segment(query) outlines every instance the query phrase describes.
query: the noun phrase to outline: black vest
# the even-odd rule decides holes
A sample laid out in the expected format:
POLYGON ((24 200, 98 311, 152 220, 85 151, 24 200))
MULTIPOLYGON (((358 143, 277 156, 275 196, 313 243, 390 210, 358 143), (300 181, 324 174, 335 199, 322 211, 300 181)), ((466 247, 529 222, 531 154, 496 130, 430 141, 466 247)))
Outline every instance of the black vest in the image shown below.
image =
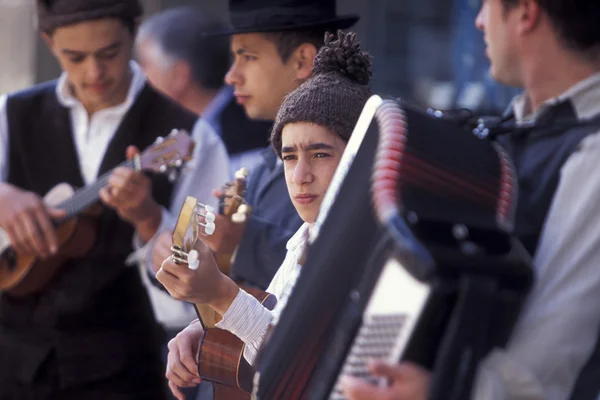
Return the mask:
MULTIPOLYGON (((148 298, 135 267, 126 267, 123 262, 132 251, 133 228, 119 218, 116 212, 105 207, 99 219, 97 240, 91 252, 83 259, 68 262, 43 292, 23 299, 15 299, 5 295, 0 296, 0 382, 15 380, 26 383, 33 381, 40 366, 51 352, 57 361, 60 384, 64 386, 79 384, 111 376, 123 370, 130 363, 159 363, 160 346, 157 328, 148 298)), ((49 82, 10 96, 7 101, 9 136, 8 182, 21 188, 43 195, 58 183, 65 182, 77 187, 83 186, 70 120, 69 110, 60 105, 55 94, 56 82, 49 82)), ((158 136, 164 136, 174 128, 192 129, 196 118, 146 85, 124 117, 106 151, 98 176, 124 162, 127 145, 135 145, 142 150, 152 144, 158 136)), ((169 206, 172 186, 164 176, 151 175, 154 198, 163 206, 169 206)))
MULTIPOLYGON (((499 142, 507 149, 516 167, 519 183, 519 195, 515 228, 517 235, 531 254, 535 254, 544 223, 560 179, 560 171, 567 160, 578 148, 582 140, 587 136, 600 131, 600 115, 593 118, 589 123, 577 124, 576 114, 570 102, 563 102, 553 107, 542 115, 536 122, 537 129, 526 129, 499 138, 499 142)), ((594 354, 583 369, 570 400, 596 400, 600 386, 600 346, 598 341, 594 354)))

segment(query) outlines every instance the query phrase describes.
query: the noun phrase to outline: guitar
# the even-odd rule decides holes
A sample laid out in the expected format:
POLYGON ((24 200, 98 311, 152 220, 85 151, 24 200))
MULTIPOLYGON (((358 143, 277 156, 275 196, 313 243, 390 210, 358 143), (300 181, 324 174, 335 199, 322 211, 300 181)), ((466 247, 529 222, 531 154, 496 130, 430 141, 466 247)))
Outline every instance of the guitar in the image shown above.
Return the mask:
MULTIPOLYGON (((219 197, 219 213, 224 216, 229 218, 235 223, 244 223, 251 212, 251 208, 244 200, 247 184, 247 178, 249 173, 246 168, 241 168, 235 173, 233 181, 224 185, 222 189, 223 194, 219 197)), ((230 276, 231 266, 235 257, 235 252, 231 254, 221 253, 216 255, 217 264, 222 272, 230 276)))
MULTIPOLYGON (((93 183, 75 191, 69 184, 61 183, 51 189, 43 199, 46 204, 65 211, 67 216, 54 222, 59 246, 58 254, 46 260, 40 260, 35 253, 19 253, 12 248, 10 238, 6 231, 0 228, 0 290, 16 297, 26 296, 37 292, 44 288, 67 260, 83 256, 89 252, 95 241, 95 218, 89 214, 90 209, 99 199, 99 192, 106 184, 113 170, 104 174, 93 183)), ((118 166, 133 168, 140 171, 149 171, 165 173, 181 167, 191 156, 195 144, 186 131, 174 129, 166 138, 159 137, 154 144, 130 160, 124 162, 118 166)))
MULTIPOLYGON (((227 331, 208 326, 203 315, 209 307, 203 304, 194 304, 205 334, 200 342, 197 358, 198 362, 198 371, 201 378, 212 383, 214 387, 214 400, 246 400, 251 398, 251 393, 255 369, 247 363, 243 355, 244 344, 238 337, 227 331)), ((198 254, 194 247, 198 239, 198 227, 204 227, 206 234, 206 224, 214 231, 214 224, 210 226, 210 221, 214 219, 210 209, 197 201, 194 197, 188 196, 181 209, 172 235, 173 245, 171 249, 173 253, 173 259, 175 263, 187 263, 189 268, 194 269, 198 267, 198 254)), ((243 289, 259 300, 265 307, 272 310, 276 303, 275 297, 265 292, 249 288, 243 289)))

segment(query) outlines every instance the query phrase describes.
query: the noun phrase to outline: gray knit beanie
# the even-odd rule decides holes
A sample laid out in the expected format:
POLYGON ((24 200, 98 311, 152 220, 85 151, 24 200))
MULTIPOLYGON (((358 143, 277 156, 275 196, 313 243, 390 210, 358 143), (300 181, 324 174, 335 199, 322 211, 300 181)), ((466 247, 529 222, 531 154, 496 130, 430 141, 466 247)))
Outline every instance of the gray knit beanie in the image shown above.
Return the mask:
POLYGON ((139 0, 37 0, 37 6, 39 31, 50 32, 59 27, 70 25, 85 21, 106 18, 119 18, 127 20, 134 20, 142 15, 142 8, 139 0))
POLYGON ((360 45, 355 33, 344 33, 339 30, 337 36, 327 33, 325 37, 325 44, 315 57, 312 76, 295 90, 285 97, 277 115, 271 135, 271 143, 276 153, 281 159, 282 135, 283 127, 287 124, 297 122, 310 122, 326 127, 341 137, 344 141, 348 141, 366 102, 371 95, 368 85, 372 73, 371 56, 367 53, 360 50, 360 45))

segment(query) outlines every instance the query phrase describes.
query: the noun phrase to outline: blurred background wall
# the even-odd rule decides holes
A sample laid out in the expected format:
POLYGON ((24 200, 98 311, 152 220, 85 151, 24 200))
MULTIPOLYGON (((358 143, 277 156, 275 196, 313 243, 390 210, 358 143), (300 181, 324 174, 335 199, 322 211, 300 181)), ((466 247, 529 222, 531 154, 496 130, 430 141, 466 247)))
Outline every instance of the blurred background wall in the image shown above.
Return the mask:
MULTIPOLYGON (((481 33, 474 28, 474 20, 480 5, 480 0, 338 0, 338 13, 357 13, 362 17, 356 28, 364 48, 374 55, 374 76, 372 87, 376 93, 405 98, 423 105, 445 108, 467 107, 485 112, 500 112, 517 91, 496 84, 488 77, 488 63, 483 53, 484 47, 481 33)), ((0 94, 22 88, 34 83, 55 78, 61 71, 35 30, 35 0, 0 0, 0 94)), ((182 5, 199 4, 222 16, 227 16, 227 0, 143 0, 146 16, 165 8, 182 5)))

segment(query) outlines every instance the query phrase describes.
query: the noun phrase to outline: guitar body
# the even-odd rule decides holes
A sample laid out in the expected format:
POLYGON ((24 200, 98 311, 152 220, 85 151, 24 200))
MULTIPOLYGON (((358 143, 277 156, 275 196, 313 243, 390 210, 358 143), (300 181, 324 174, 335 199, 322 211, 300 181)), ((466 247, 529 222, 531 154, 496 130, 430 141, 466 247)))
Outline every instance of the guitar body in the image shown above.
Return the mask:
MULTIPOLYGON (((71 186, 65 183, 55 186, 44 198, 44 202, 48 205, 67 212, 67 216, 59 221, 54 221, 58 242, 59 252, 46 260, 39 260, 36 254, 23 254, 15 252, 12 248, 8 234, 0 227, 0 290, 17 297, 26 296, 43 289, 67 260, 85 256, 91 250, 96 238, 96 221, 102 209, 98 203, 100 189, 105 187, 113 170, 102 175, 93 183, 75 192, 71 186)), ((184 162, 190 159, 194 148, 194 143, 185 130, 173 130, 166 138, 157 138, 155 144, 145 149, 143 153, 135 155, 132 159, 125 161, 118 166, 142 171, 153 171, 157 173, 165 173, 174 168, 180 168, 184 162)))
MULTIPOLYGON (((37 255, 18 253, 11 249, 8 236, 3 230, 0 236, 0 248, 5 249, 0 256, 0 290, 17 297, 23 297, 39 291, 44 288, 61 267, 67 260, 84 256, 92 247, 96 238, 95 231, 95 219, 89 215, 83 215, 79 217, 73 217, 63 222, 55 228, 59 246, 59 250, 56 255, 45 260, 38 259, 37 255)), ((69 198, 74 192, 73 188, 66 184, 58 184, 43 198, 46 204, 53 206, 69 198)))
MULTIPOLYGON (((243 355, 244 344, 238 337, 227 331, 216 328, 208 328, 200 344, 198 354, 198 371, 201 378, 214 384, 214 400, 243 400, 250 399, 252 390, 255 371, 254 367, 247 363, 243 355)), ((272 310, 276 303, 276 299, 273 295, 259 290, 248 288, 242 288, 257 299, 267 308, 272 310)))
POLYGON ((251 394, 249 393, 243 392, 236 388, 222 385, 213 385, 214 389, 214 393, 213 398, 215 400, 251 400, 251 394))

